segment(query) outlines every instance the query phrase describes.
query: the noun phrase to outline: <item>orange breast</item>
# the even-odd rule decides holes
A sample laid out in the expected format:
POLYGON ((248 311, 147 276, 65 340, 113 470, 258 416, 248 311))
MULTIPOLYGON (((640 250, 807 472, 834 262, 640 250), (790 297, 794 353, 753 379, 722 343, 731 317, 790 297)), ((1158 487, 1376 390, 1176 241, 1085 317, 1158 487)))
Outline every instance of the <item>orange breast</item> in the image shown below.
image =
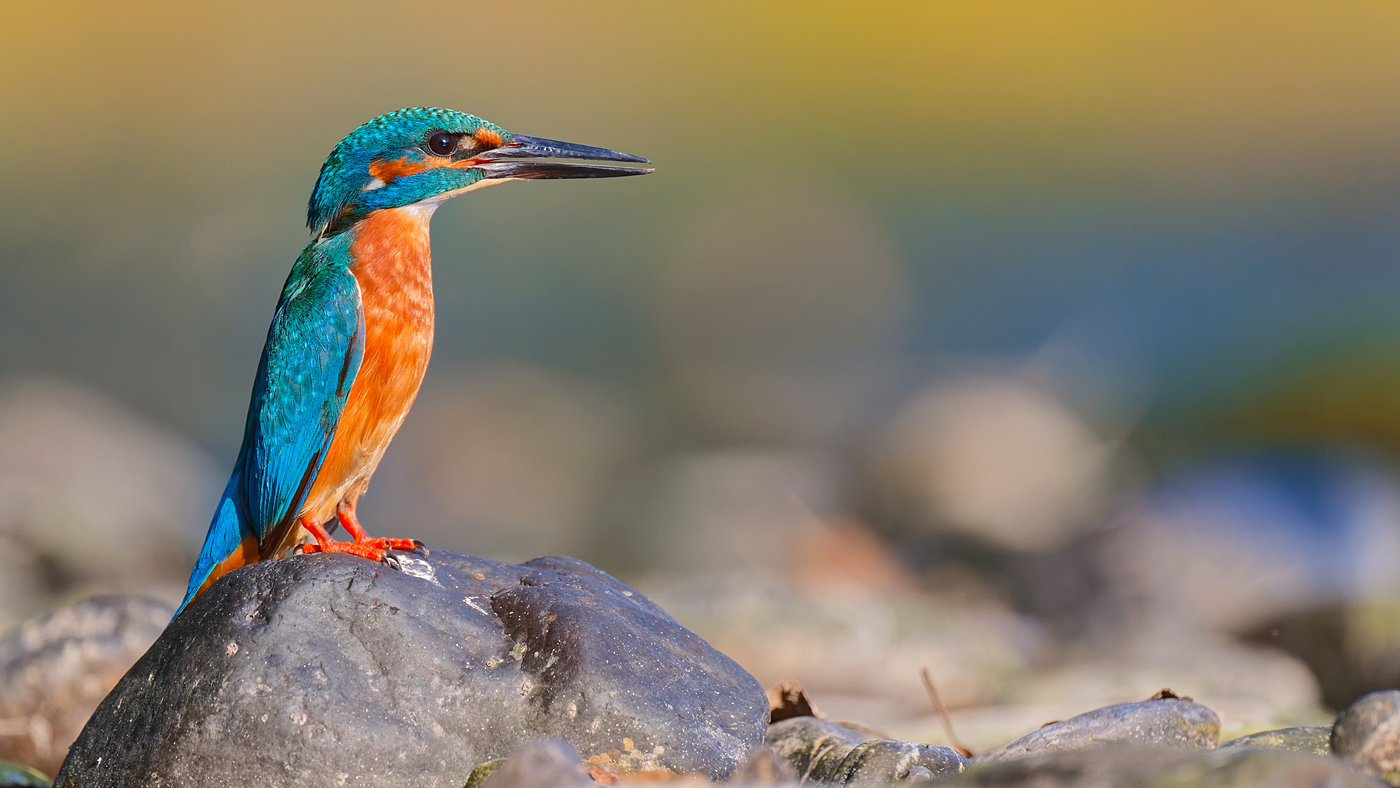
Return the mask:
POLYGON ((325 523, 343 499, 353 504, 363 492, 388 445, 412 405, 428 363, 432 344, 434 318, 428 224, 433 209, 423 205, 375 212, 361 222, 351 249, 355 262, 350 270, 359 282, 365 322, 365 346, 363 359, 329 449, 300 513, 325 523))

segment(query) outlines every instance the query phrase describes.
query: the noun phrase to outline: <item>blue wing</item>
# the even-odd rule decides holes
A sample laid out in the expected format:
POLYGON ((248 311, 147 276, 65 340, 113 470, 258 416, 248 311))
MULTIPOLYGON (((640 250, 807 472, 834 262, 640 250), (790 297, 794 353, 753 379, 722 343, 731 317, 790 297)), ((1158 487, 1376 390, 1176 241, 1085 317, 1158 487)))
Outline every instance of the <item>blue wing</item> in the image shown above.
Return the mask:
POLYGON ((243 490, 254 532, 265 549, 270 535, 293 524, 336 428, 363 355, 364 327, 358 285, 347 269, 338 266, 318 272, 293 292, 287 293, 271 327, 253 396, 245 442, 243 490))
POLYGON ((302 255, 287 282, 269 330, 252 395, 242 449, 215 514, 181 609, 214 577, 263 556, 290 531, 329 446, 364 353, 364 325, 358 283, 344 265, 336 264, 313 247, 302 255))

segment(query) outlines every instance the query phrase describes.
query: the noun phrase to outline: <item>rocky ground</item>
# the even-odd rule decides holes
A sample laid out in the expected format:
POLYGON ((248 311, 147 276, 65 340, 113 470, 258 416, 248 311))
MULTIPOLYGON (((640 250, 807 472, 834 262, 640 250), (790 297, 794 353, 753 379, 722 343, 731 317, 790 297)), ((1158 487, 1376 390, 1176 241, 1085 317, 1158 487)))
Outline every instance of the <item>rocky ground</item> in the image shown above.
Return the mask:
MULTIPOLYGON (((1333 719, 1316 707, 1316 689, 1289 702, 1252 687, 1291 676, 1291 662, 1233 644, 1205 651, 1219 665, 1195 668, 1171 655, 1123 669, 1128 652, 1048 666, 1038 662, 1044 636, 1012 616, 975 616, 977 603, 943 615, 966 634, 960 649, 946 646, 937 626, 908 626, 890 600, 867 599, 868 624, 852 613, 845 626, 812 626, 809 637, 829 636, 834 660, 889 659, 845 686, 866 689, 866 700, 810 694, 794 681, 764 691, 752 675, 633 588, 575 559, 545 558, 517 566, 438 551, 398 556, 397 569, 345 556, 311 556, 260 564, 230 575, 161 632, 169 607, 129 596, 86 600, 22 625, 0 643, 0 709, 28 727, 9 737, 4 757, 55 771, 58 753, 68 752, 54 785, 426 785, 519 788, 684 779, 696 783, 870 785, 896 782, 998 786, 1336 786, 1400 784, 1400 690, 1368 694, 1333 719), (1121 691, 1150 665, 1171 664, 1226 703, 1223 708, 1162 689, 1149 699, 1099 705, 1068 696, 1121 691), (933 664, 948 678, 965 671, 982 681, 950 681, 933 714, 901 717, 889 693, 904 692, 907 709, 935 707, 918 662, 933 664), (1046 687, 1069 688, 1064 696, 1039 703, 969 706, 988 697, 1032 698, 1046 687), (1261 723, 1291 712, 1327 724, 1274 726, 1261 723), (1228 678, 1260 672, 1227 694, 1228 678), (1261 714, 1245 722, 1230 719, 1242 710, 1261 714), (874 711, 869 717, 846 717, 846 709, 874 711), (998 681, 1019 688, 998 696, 998 681), (976 727, 978 713, 996 722, 976 727), (894 669, 908 664, 914 681, 894 669)), ((791 627, 774 633, 775 652, 796 647, 795 621, 842 610, 798 595, 749 608, 753 620, 791 627)), ((40 773, 7 763, 0 786, 47 785, 40 773)), ((830 674, 814 671, 817 680, 840 689, 830 674)), ((744 657, 765 668, 753 646, 744 657)))

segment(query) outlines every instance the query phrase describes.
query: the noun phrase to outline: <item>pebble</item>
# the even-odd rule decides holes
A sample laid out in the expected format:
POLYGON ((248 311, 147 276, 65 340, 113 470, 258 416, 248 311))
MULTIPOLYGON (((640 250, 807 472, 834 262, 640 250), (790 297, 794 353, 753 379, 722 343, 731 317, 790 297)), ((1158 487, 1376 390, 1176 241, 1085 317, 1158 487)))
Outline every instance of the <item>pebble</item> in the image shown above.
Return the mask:
POLYGON ((1250 747, 1270 748, 1324 756, 1333 754, 1330 740, 1332 729, 1327 726, 1303 726, 1264 731, 1241 737, 1222 744, 1220 748, 1250 747))
POLYGON ((1237 746, 1210 751, 1191 751, 1115 746, 1091 750, 1063 751, 975 766, 952 784, 988 788, 1184 788, 1385 788, 1383 784, 1338 759, 1276 749, 1237 746))
POLYGON ((1108 745, 1120 745, 1153 748, 1208 750, 1217 746, 1220 733, 1219 717, 1211 709, 1184 699, 1164 699, 1120 704, 1101 708, 1066 720, 1049 723, 1038 730, 997 749, 982 754, 973 759, 973 764, 984 764, 1053 752, 1077 750, 1108 745))
POLYGON ((1386 690, 1367 694, 1350 705, 1339 715, 1332 729, 1331 744, 1334 752, 1372 774, 1381 777, 1393 785, 1400 785, 1400 690, 1386 690))
POLYGON ((788 762, 803 783, 813 782, 847 785, 868 785, 942 778, 958 774, 966 767, 967 759, 948 747, 926 745, 881 738, 859 727, 810 717, 795 717, 770 725, 764 742, 778 755, 788 762))
MULTIPOLYGON (((593 784, 585 770, 579 753, 570 744, 559 740, 544 739, 524 743, 516 748, 509 757, 500 762, 492 761, 498 765, 479 783, 483 788, 566 788, 593 784)), ((475 770, 467 782, 467 788, 474 788, 473 778, 477 775, 475 770)))
POLYGON ((768 786, 786 783, 797 783, 798 775, 788 761, 782 757, 770 746, 764 745, 755 749, 744 763, 731 775, 730 782, 750 786, 768 786))

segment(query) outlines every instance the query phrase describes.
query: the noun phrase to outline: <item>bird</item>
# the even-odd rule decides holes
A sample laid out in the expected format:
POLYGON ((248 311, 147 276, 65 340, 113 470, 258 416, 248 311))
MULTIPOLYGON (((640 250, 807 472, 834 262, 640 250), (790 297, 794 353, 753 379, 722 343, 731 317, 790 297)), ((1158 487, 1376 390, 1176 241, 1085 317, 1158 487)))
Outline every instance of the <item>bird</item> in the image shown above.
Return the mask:
POLYGON ((512 180, 618 177, 651 173, 647 159, 618 151, 513 133, 471 114, 439 107, 411 107, 381 115, 355 128, 335 146, 323 164, 309 200, 307 222, 312 238, 297 258, 281 291, 259 362, 239 453, 218 504, 176 616, 219 578, 244 565, 299 553, 344 553, 384 562, 389 550, 422 550, 417 539, 371 538, 357 518, 356 507, 386 449, 412 405, 430 358, 434 321, 429 226, 436 207, 455 196, 512 180), (349 532, 351 542, 330 539, 337 525, 349 532))

